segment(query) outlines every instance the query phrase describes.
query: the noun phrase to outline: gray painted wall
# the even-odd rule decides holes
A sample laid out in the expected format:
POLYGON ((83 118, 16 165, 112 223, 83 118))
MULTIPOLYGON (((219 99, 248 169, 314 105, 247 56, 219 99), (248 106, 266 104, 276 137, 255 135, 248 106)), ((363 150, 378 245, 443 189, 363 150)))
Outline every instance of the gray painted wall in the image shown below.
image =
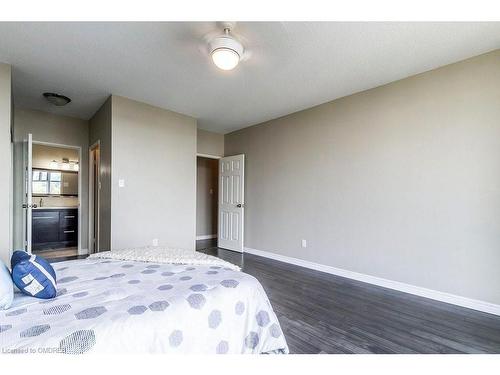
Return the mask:
POLYGON ((196 212, 196 234, 197 236, 217 234, 218 198, 218 160, 200 157, 197 157, 197 179, 196 212))
POLYGON ((99 203, 99 243, 100 251, 107 251, 111 249, 111 174, 112 148, 111 105, 112 99, 111 95, 89 121, 89 145, 91 146, 100 140, 100 179, 101 185, 99 203))
POLYGON ((159 244, 185 248, 195 250, 196 212, 195 202, 196 190, 196 147, 197 141, 196 120, 190 117, 114 95, 112 101, 112 185, 111 189, 112 205, 112 245, 114 249, 132 246, 151 245, 154 238, 159 239, 159 244), (122 178, 125 182, 125 187, 119 189, 118 182, 122 178))
POLYGON ((0 170, 4 172, 0 182, 0 259, 9 265, 11 241, 11 231, 12 227, 11 218, 12 206, 11 202, 12 186, 11 182, 12 158, 11 135, 11 118, 12 114, 11 85, 11 69, 10 65, 0 63, 0 170))
POLYGON ((225 140, 225 155, 246 154, 246 188, 245 246, 371 275, 498 304, 500 297, 500 51, 493 52, 325 104, 226 135, 225 140), (301 239, 307 239, 308 248, 301 248, 301 239))
POLYGON ((202 154, 216 156, 224 156, 224 135, 200 129, 197 129, 197 153, 202 154))
POLYGON ((23 141, 30 132, 33 136, 33 141, 53 143, 81 147, 82 152, 81 167, 80 171, 82 180, 81 209, 82 214, 81 249, 87 249, 88 243, 88 151, 89 125, 87 121, 64 116, 60 116, 40 111, 16 108, 14 112, 14 165, 13 169, 14 185, 13 209, 14 217, 13 233, 14 239, 13 244, 15 249, 23 248, 23 233, 22 229, 23 221, 22 197, 23 189, 23 141))

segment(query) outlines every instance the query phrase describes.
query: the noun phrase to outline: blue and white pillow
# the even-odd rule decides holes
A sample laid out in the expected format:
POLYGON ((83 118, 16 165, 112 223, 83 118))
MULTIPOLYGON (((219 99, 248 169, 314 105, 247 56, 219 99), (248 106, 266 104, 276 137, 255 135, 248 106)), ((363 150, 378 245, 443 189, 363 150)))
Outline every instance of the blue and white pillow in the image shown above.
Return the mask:
POLYGON ((57 293, 56 278, 56 274, 53 268, 47 260, 39 256, 27 254, 25 251, 15 251, 11 259, 12 273, 12 279, 15 285, 24 293, 31 296, 44 299, 54 298, 57 293))
POLYGON ((12 303, 14 295, 14 288, 10 272, 5 264, 0 260, 0 310, 4 310, 9 309, 12 303))

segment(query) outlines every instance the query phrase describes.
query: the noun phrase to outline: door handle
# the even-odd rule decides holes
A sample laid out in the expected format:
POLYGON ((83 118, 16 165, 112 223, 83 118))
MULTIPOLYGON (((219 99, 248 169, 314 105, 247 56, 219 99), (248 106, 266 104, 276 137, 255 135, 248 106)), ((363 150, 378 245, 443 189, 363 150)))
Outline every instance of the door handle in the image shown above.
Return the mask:
POLYGON ((241 208, 244 206, 241 204, 237 204, 236 207, 241 208))

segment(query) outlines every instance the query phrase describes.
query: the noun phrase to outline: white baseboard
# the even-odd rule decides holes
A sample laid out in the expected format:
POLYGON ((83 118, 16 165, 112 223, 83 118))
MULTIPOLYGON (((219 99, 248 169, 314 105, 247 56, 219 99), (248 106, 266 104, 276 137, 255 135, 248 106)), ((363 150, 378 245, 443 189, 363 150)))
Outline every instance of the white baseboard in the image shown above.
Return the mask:
POLYGON ((89 254, 89 253, 88 249, 79 249, 78 251, 78 255, 85 255, 89 254))
POLYGON ((392 289, 411 294, 476 310, 496 315, 500 315, 500 305, 478 300, 468 298, 448 293, 429 289, 413 285, 359 273, 316 263, 296 258, 281 255, 265 251, 245 247, 244 251, 248 253, 276 260, 335 275, 379 286, 392 289))
POLYGON ((212 234, 210 235, 206 235, 196 236, 196 240, 204 240, 217 238, 217 234, 212 234))

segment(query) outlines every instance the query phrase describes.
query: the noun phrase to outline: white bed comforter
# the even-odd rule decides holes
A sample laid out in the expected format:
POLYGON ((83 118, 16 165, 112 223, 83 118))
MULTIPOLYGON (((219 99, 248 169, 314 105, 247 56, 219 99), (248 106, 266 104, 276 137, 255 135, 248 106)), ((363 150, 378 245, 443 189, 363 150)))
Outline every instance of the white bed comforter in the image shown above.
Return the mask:
POLYGON ((103 254, 84 260, 69 261, 55 264, 58 284, 58 296, 51 300, 42 300, 16 293, 13 306, 8 310, 0 311, 0 352, 5 353, 13 352, 30 353, 48 352, 65 353, 240 353, 289 352, 277 318, 261 285, 253 276, 232 269, 228 264, 173 264, 132 260, 116 260, 111 252, 107 257, 112 259, 102 259, 103 254))
POLYGON ((90 259, 96 258, 105 259, 128 260, 172 264, 197 265, 220 266, 232 269, 232 270, 239 271, 240 267, 216 257, 201 253, 200 252, 181 249, 162 247, 138 247, 134 248, 130 248, 96 253, 89 256, 90 259))

